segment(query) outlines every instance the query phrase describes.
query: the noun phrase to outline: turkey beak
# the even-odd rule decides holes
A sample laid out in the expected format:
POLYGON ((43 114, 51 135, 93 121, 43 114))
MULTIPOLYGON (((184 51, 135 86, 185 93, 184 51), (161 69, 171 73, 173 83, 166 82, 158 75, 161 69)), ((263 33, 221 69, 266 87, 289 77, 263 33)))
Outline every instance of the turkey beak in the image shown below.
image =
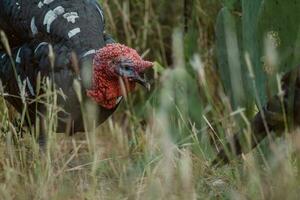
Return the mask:
MULTIPOLYGON (((135 81, 140 84, 144 87, 149 91, 150 91, 151 87, 150 83, 144 78, 140 76, 139 72, 136 76, 136 77, 135 81)), ((153 63, 152 62, 141 60, 143 61, 140 61, 138 65, 137 64, 140 73, 141 71, 142 73, 143 75, 143 72, 147 69, 152 67, 153 65, 153 63)))
POLYGON ((141 85, 145 88, 148 90, 146 91, 150 91, 151 87, 150 83, 144 78, 143 79, 140 75, 136 75, 135 80, 134 78, 135 82, 136 82, 141 85))

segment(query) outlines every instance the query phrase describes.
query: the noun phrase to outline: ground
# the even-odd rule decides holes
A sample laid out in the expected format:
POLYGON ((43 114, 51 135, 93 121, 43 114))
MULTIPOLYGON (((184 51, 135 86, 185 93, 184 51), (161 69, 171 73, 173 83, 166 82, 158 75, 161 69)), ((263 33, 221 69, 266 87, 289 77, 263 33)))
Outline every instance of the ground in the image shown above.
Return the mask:
MULTIPOLYGON (((0 169, 0 199, 146 199, 299 199, 299 170, 300 132, 296 129, 281 133, 281 137, 263 141, 262 145, 250 152, 239 157, 232 156, 230 164, 212 168, 210 163, 215 157, 215 153, 227 136, 241 130, 250 133, 246 125, 257 110, 253 104, 251 112, 245 112, 244 108, 234 108, 229 97, 225 90, 217 72, 217 61, 215 41, 215 26, 217 15, 224 4, 216 0, 194 0, 192 5, 184 6, 183 1, 166 1, 134 0, 130 1, 102 0, 107 18, 107 29, 118 41, 135 48, 148 59, 155 61, 154 70, 147 74, 152 80, 152 89, 150 94, 138 87, 136 93, 128 97, 109 120, 91 132, 79 133, 71 137, 61 133, 55 133, 51 131, 55 125, 55 114, 49 117, 49 138, 48 147, 45 152, 41 152, 33 135, 29 134, 28 128, 24 128, 22 137, 12 118, 19 118, 5 102, 1 99, 0 169)), ((233 11, 239 17, 239 7, 233 11)))

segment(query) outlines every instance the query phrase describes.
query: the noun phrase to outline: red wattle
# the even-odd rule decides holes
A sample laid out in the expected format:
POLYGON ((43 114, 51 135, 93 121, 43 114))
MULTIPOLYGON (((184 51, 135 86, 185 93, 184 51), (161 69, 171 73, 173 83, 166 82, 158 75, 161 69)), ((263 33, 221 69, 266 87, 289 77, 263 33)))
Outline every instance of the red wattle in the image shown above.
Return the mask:
MULTIPOLYGON (((141 73, 146 69, 153 66, 153 63, 143 60, 134 49, 128 47, 117 43, 109 44, 98 51, 94 57, 93 62, 93 67, 92 88, 87 91, 87 95, 99 104, 104 107, 108 109, 112 109, 116 106, 117 100, 120 96, 123 96, 121 86, 119 81, 119 77, 110 69, 110 65, 115 59, 120 58, 125 58, 132 61, 135 67, 136 72, 141 73)), ((133 91, 135 87, 135 82, 127 81, 125 80, 126 93, 127 92, 133 91)))

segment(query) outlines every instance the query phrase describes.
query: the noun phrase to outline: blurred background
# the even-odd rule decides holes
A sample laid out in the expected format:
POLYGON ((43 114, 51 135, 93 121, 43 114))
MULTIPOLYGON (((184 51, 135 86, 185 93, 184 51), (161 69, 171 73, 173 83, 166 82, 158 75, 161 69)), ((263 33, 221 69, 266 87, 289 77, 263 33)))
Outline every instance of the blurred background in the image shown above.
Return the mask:
POLYGON ((153 86, 149 93, 140 88, 134 94, 127 97, 112 118, 91 133, 79 134, 72 138, 60 134, 50 133, 49 149, 45 155, 40 156, 35 139, 28 134, 23 138, 13 139, 21 131, 15 129, 7 122, 10 117, 6 104, 2 102, 2 124, 5 129, 1 129, 0 156, 0 199, 201 199, 299 199, 300 135, 298 130, 280 132, 281 138, 266 139, 258 148, 238 158, 233 156, 230 164, 216 168, 209 166, 219 148, 226 142, 228 137, 239 131, 249 135, 249 121, 266 102, 268 98, 278 93, 282 74, 296 68, 300 63, 300 2, 295 0, 173 0, 100 0, 106 14, 106 30, 117 41, 136 49, 147 59, 155 62, 154 69, 146 74, 153 86))

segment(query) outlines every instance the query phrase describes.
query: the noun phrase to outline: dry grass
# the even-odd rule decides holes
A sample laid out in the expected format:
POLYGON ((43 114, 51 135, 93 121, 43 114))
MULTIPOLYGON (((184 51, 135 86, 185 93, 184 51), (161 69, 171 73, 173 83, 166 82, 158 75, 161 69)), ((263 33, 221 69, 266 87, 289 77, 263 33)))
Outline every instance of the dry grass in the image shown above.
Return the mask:
MULTIPOLYGON (((271 141, 268 145, 262 145, 264 155, 254 151, 235 160, 229 165, 218 168, 210 168, 209 163, 214 157, 215 146, 222 141, 223 136, 233 132, 239 128, 233 117, 243 114, 243 110, 234 111, 231 107, 228 98, 224 93, 220 82, 214 70, 215 61, 214 54, 214 24, 216 15, 221 5, 218 1, 192 0, 192 6, 187 6, 187 20, 185 20, 183 1, 117 0, 102 0, 106 12, 108 32, 112 33, 119 41, 136 48, 148 58, 156 61, 153 76, 154 89, 149 95, 140 90, 136 95, 129 97, 128 101, 123 103, 113 117, 100 127, 89 133, 82 133, 72 137, 54 133, 50 127, 48 150, 43 154, 39 153, 37 145, 33 136, 27 134, 22 138, 16 136, 20 133, 11 123, 6 103, 1 100, 1 117, 0 164, 0 199, 156 199, 299 199, 299 166, 300 133, 296 130, 294 134, 288 135, 282 140, 271 141), (184 33, 184 21, 188 28, 184 33)), ((49 124, 55 124, 55 114, 48 120, 49 124)), ((55 94, 49 101, 55 100, 55 94)))

